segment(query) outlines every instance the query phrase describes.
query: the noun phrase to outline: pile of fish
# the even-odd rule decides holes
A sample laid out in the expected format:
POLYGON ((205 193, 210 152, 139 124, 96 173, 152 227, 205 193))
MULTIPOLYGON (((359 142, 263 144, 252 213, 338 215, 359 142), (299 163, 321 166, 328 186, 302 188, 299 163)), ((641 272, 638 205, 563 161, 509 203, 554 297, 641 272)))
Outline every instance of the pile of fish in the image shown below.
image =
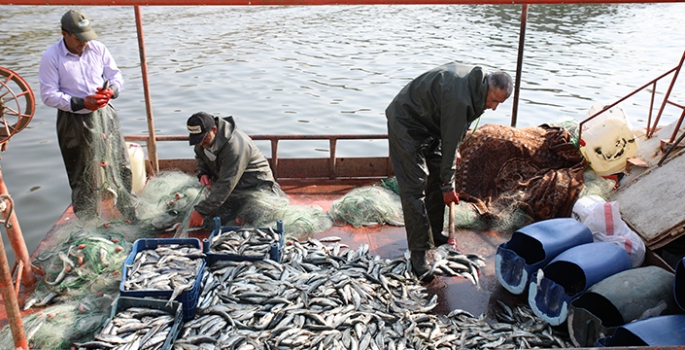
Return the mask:
MULTIPOLYGON (((554 335, 550 326, 533 315, 531 311, 521 307, 512 309, 504 305, 496 323, 490 326, 484 316, 476 317, 462 310, 455 310, 446 316, 430 313, 437 304, 437 295, 430 296, 412 272, 407 259, 390 260, 370 255, 366 244, 354 250, 338 243, 311 239, 305 242, 293 242, 283 247, 281 263, 267 259, 251 262, 217 261, 206 269, 202 277, 203 288, 199 299, 195 318, 185 323, 173 348, 178 350, 221 349, 392 349, 427 349, 569 347, 570 343, 554 335)), ((447 261, 433 267, 447 266, 447 261)))
POLYGON ((276 232, 271 228, 265 229, 245 227, 246 228, 237 228, 234 230, 220 231, 215 235, 210 238, 210 253, 215 254, 227 254, 248 257, 265 258, 269 256, 272 244, 280 242, 280 234, 276 232))
POLYGON ((200 248, 182 244, 161 244, 153 249, 145 249, 137 252, 131 264, 126 266, 126 274, 124 282, 125 291, 150 290, 174 290, 169 301, 173 300, 184 291, 192 288, 195 284, 203 265, 203 254, 200 248))
POLYGON ((73 344, 78 348, 85 349, 109 349, 118 350, 141 349, 157 350, 162 348, 174 324, 174 316, 166 311, 152 308, 142 307, 131 307, 117 313, 95 337, 93 341, 73 344))
MULTIPOLYGON (((429 251, 432 263, 429 269, 424 275, 430 274, 463 277, 470 281, 475 285, 479 285, 479 280, 480 268, 485 266, 485 260, 475 254, 465 254, 458 251, 452 246, 448 244, 444 244, 429 251)), ((405 253, 405 260, 410 262, 410 252, 408 249, 405 253)), ((419 276, 420 280, 425 276, 419 276)))

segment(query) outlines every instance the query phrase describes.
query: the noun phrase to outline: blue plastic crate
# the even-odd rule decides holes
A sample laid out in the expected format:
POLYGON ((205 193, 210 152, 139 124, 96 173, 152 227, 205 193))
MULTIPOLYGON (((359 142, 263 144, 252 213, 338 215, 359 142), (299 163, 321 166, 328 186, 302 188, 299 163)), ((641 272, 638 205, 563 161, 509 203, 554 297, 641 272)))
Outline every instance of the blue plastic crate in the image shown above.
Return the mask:
MULTIPOLYGON (((263 260, 265 257, 244 256, 235 254, 223 254, 211 253, 210 248, 211 244, 211 240, 222 232, 232 231, 242 229, 247 229, 254 228, 268 231, 270 228, 254 227, 244 227, 240 226, 234 227, 226 226, 222 227, 221 225, 220 218, 216 217, 214 220, 214 229, 208 238, 203 239, 203 250, 205 254, 205 259, 208 265, 211 265, 217 261, 223 260, 240 261, 254 261, 263 260)), ((280 262, 282 251, 284 244, 284 238, 285 236, 282 219, 277 221, 277 227, 273 230, 280 235, 279 241, 272 244, 269 253, 269 259, 278 262, 280 262)))
MULTIPOLYGON (((161 245, 189 245, 197 248, 201 248, 201 243, 199 239, 195 238, 151 238, 147 239, 139 239, 134 242, 131 252, 123 264, 122 279, 120 283, 120 294, 123 296, 144 298, 149 297, 168 300, 172 296, 173 290, 126 290, 125 285, 126 278, 128 274, 128 266, 133 264, 137 253, 144 250, 155 249, 161 245)), ((200 292, 202 276, 206 265, 205 259, 201 259, 200 266, 193 287, 182 292, 175 300, 182 303, 183 315, 184 320, 193 319, 200 292)))
POLYGON ((132 307, 140 307, 151 308, 168 312, 175 318, 171 329, 163 345, 160 349, 163 350, 168 350, 172 349, 175 341, 181 329, 183 322, 182 311, 182 307, 181 303, 174 301, 169 305, 167 305, 167 301, 156 299, 140 298, 120 296, 113 302, 109 319, 105 324, 105 326, 120 312, 132 307))

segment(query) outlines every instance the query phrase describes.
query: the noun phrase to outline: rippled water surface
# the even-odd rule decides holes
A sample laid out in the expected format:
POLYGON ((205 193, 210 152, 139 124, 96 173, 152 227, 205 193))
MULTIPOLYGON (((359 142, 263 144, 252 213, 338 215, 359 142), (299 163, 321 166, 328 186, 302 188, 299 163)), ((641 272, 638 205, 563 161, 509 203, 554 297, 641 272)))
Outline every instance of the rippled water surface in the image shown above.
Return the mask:
MULTIPOLYGON (((141 7, 156 135, 184 134, 186 117, 200 110, 222 116, 233 115, 239 127, 251 134, 271 134, 386 133, 384 110, 393 97, 409 80, 428 69, 451 60, 482 66, 489 70, 504 70, 515 76, 521 12, 519 5, 459 5, 445 6, 190 7, 141 7)), ((528 15, 517 126, 537 125, 564 117, 584 118, 589 107, 597 101, 614 101, 677 65, 685 49, 685 33, 682 29, 685 3, 655 4, 589 5, 530 5, 528 15)), ((0 6, 0 65, 21 74, 35 91, 38 107, 30 125, 10 141, 1 161, 2 175, 15 202, 17 215, 30 252, 70 203, 70 191, 56 139, 55 126, 56 110, 43 105, 39 98, 38 67, 43 50, 60 38, 59 19, 68 8, 45 6, 0 6)), ((112 52, 127 81, 123 93, 115 102, 125 135, 147 134, 145 103, 133 7, 87 7, 82 9, 92 20, 95 31, 112 52)), ((339 156, 387 155, 386 141, 367 141, 339 145, 339 156)), ((279 157, 326 156, 327 143, 293 143, 280 144, 279 157)), ((646 123, 649 94, 639 94, 626 107, 634 127, 646 123)), ((185 142, 157 144, 160 158, 192 157, 192 150, 185 142)), ((494 111, 485 112, 481 123, 510 124, 513 105, 511 99, 494 111)), ((673 100, 685 104, 685 77, 675 86, 673 100)), ((667 109, 664 121, 674 120, 680 112, 667 109)), ((667 88, 669 80, 656 87, 661 94, 667 88)), ((269 144, 258 144, 269 157, 269 144)))

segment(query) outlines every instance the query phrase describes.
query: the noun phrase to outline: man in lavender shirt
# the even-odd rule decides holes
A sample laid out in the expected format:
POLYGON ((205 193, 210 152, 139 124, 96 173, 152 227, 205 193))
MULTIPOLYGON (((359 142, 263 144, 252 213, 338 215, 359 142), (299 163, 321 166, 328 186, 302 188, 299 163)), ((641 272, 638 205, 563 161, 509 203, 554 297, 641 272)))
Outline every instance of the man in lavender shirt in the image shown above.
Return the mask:
POLYGON ((68 10, 61 19, 61 39, 45 51, 40 62, 39 74, 41 98, 45 105, 57 108, 57 133, 60 148, 72 191, 72 203, 74 212, 78 218, 91 218, 100 215, 101 199, 111 198, 125 220, 135 220, 135 198, 131 190, 132 178, 129 155, 121 130, 117 113, 109 100, 117 98, 124 85, 123 77, 108 49, 97 38, 86 15, 76 10, 68 10))

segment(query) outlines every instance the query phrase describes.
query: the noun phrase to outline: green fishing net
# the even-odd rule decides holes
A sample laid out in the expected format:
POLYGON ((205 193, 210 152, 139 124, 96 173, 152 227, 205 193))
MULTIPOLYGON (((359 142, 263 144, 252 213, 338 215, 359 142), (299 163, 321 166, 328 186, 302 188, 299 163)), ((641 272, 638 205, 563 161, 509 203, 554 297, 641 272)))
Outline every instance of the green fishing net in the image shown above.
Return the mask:
MULTIPOLYGON (((121 234, 114 232, 109 232, 107 228, 101 226, 93 229, 82 229, 74 232, 63 242, 54 249, 42 253, 34 260, 34 264, 45 272, 44 278, 37 282, 33 297, 35 302, 32 306, 42 306, 40 301, 50 302, 47 298, 51 295, 55 297, 59 296, 63 299, 100 292, 111 293, 116 293, 121 276, 122 265, 131 249, 131 245, 121 234)), ((32 304, 27 300, 26 304, 32 304)))
MULTIPOLYGON (((22 320, 27 340, 31 349, 71 349, 71 343, 85 341, 91 339, 97 330, 99 330, 109 317, 113 297, 105 294, 98 295, 85 295, 80 298, 67 301, 47 307, 41 311, 25 316, 22 320)), ((0 330, 0 343, 6 345, 14 343, 9 325, 0 330)))
POLYGON ((599 196, 605 200, 608 200, 609 195, 613 190, 616 184, 617 183, 613 180, 602 177, 598 175, 589 167, 583 172, 584 181, 585 185, 581 193, 580 197, 588 195, 595 195, 599 196))
POLYGON ((181 223, 184 219, 193 209, 193 203, 206 197, 206 190, 200 193, 201 187, 196 177, 179 171, 164 171, 149 179, 144 188, 138 197, 138 215, 143 225, 142 230, 152 234, 172 228, 174 224, 181 223))
POLYGON ((282 220, 286 239, 298 240, 305 236, 325 231, 332 226, 332 222, 322 208, 316 205, 291 205, 290 200, 286 197, 278 195, 265 191, 258 191, 251 196, 241 208, 237 215, 239 221, 241 226, 264 227, 275 227, 278 220, 282 220))
POLYGON ((329 211, 329 215, 335 223, 340 225, 349 224, 355 227, 370 225, 388 224, 398 226, 404 226, 403 215, 400 201, 400 197, 393 191, 387 189, 383 186, 367 186, 354 189, 341 198, 333 202, 329 211))
MULTIPOLYGON (((117 295, 119 288, 123 264, 131 250, 132 243, 141 238, 155 236, 182 220, 192 208, 192 203, 200 192, 200 185, 195 177, 177 171, 161 173, 157 176, 150 178, 146 186, 139 196, 137 205, 139 221, 132 223, 121 220, 111 221, 96 216, 61 222, 54 227, 46 246, 55 248, 42 251, 32 263, 46 274, 38 281, 32 294, 28 296, 23 306, 25 310, 32 307, 47 308, 36 314, 46 314, 50 308, 76 304, 82 309, 86 306, 81 302, 86 297, 96 295, 117 295)), ((35 338, 52 338, 51 333, 56 327, 41 326, 33 330, 35 338)), ((67 308, 59 312, 67 317, 84 319, 77 310, 67 308)), ((83 328, 81 324, 70 319, 70 327, 83 328)), ((51 341, 41 341, 36 344, 51 344, 51 341)), ((40 346, 46 349, 60 347, 40 346)))
POLYGON ((569 133, 571 141, 576 147, 579 147, 578 134, 579 127, 580 123, 577 119, 570 117, 563 117, 558 120, 549 124, 552 126, 556 126, 565 128, 569 133))
MULTIPOLYGON (((494 201, 490 203, 488 215, 484 217, 480 215, 477 209, 473 204, 466 201, 461 201, 455 206, 454 215, 454 224, 457 229, 492 230, 499 232, 510 232, 528 224, 533 220, 525 212, 518 207, 517 203, 523 200, 525 196, 525 192, 519 191, 500 196, 494 201)), ((449 231, 449 208, 445 208, 445 231, 449 231)))
POLYGON ((77 157, 73 154, 68 156, 75 158, 72 162, 82 162, 83 171, 80 175, 82 181, 78 192, 84 194, 76 198, 72 197, 74 208, 78 208, 78 218, 86 219, 102 216, 104 207, 102 202, 110 200, 126 220, 134 220, 136 203, 136 199, 131 189, 132 174, 130 170, 130 161, 128 153, 128 148, 120 134, 118 119, 114 117, 112 108, 102 108, 93 112, 86 122, 91 124, 83 128, 83 134, 77 134, 75 142, 82 142, 81 154, 77 157), (120 164, 129 164, 129 171, 121 170, 120 164))

